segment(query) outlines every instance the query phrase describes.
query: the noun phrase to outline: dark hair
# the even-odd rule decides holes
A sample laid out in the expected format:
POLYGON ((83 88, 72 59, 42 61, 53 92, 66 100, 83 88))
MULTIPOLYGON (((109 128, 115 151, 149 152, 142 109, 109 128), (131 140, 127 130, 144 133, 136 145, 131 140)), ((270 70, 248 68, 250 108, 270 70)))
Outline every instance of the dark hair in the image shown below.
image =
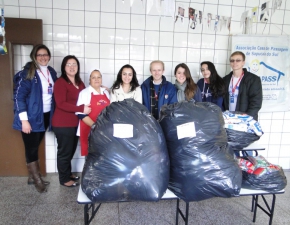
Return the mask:
POLYGON ((114 89, 119 89, 121 84, 123 84, 122 77, 122 72, 124 68, 128 68, 132 69, 133 73, 133 75, 132 79, 130 83, 131 87, 130 91, 134 91, 138 86, 140 86, 137 79, 137 75, 135 70, 131 65, 127 64, 122 67, 121 68, 118 73, 117 76, 117 78, 112 87, 112 93, 114 93, 114 89))
POLYGON ((38 68, 39 70, 39 68, 36 57, 37 57, 37 52, 41 49, 45 49, 47 52, 49 56, 49 61, 51 57, 50 49, 49 51, 48 47, 42 44, 39 44, 34 46, 30 54, 31 63, 30 61, 29 65, 29 69, 26 78, 32 80, 35 74, 35 72, 38 68))
POLYGON ((177 69, 181 67, 181 68, 185 69, 184 73, 185 73, 187 85, 184 92, 185 92, 185 96, 188 101, 192 99, 194 96, 196 92, 197 88, 197 86, 193 80, 191 76, 190 70, 189 69, 187 65, 183 63, 179 63, 175 68, 174 72, 175 76, 176 76, 177 69))
POLYGON ((200 64, 201 66, 205 64, 208 66, 208 69, 210 72, 211 73, 209 78, 210 84, 209 82, 209 87, 212 93, 213 97, 217 98, 219 96, 224 96, 226 92, 225 84, 223 79, 219 76, 213 63, 209 61, 205 61, 200 64))
POLYGON ((243 59, 243 61, 245 61, 245 57, 246 58, 244 53, 240 51, 236 51, 232 53, 230 57, 231 60, 231 57, 237 55, 241 55, 243 59))
POLYGON ((76 60, 78 67, 77 74, 76 72, 75 79, 75 84, 79 86, 82 81, 80 77, 80 64, 78 59, 73 55, 67 55, 63 60, 61 66, 61 77, 65 79, 68 83, 72 83, 71 82, 67 76, 66 73, 65 68, 67 63, 69 59, 73 59, 76 60))

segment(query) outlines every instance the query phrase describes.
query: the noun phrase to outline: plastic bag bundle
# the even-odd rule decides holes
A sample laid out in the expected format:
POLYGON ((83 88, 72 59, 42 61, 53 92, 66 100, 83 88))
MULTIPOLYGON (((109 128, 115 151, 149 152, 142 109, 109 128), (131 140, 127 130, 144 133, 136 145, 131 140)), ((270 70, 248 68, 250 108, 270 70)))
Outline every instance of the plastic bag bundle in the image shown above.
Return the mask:
POLYGON ((163 195, 167 189, 169 177, 169 161, 166 143, 161 127, 144 106, 132 99, 128 99, 120 102, 114 102, 103 110, 99 116, 96 123, 92 127, 89 139, 89 151, 82 174, 81 184, 84 192, 92 202, 121 201, 158 201, 163 195))
POLYGON ((239 194, 242 180, 242 174, 240 169, 234 159, 233 152, 228 149, 227 144, 227 137, 224 127, 224 123, 221 110, 217 105, 208 102, 204 103, 199 102, 197 103, 183 101, 183 102, 161 107, 160 123, 166 138, 170 161, 170 172, 169 189, 175 193, 180 198, 187 202, 192 201, 198 201, 214 197, 231 197, 239 194))
POLYGON ((264 135, 263 134, 263 132, 258 122, 254 120, 253 119, 252 117, 246 114, 239 112, 233 112, 225 111, 223 114, 224 120, 226 124, 225 126, 228 140, 228 143, 230 147, 233 151, 238 151, 248 146, 252 143, 260 139, 260 136, 264 135))
POLYGON ((260 189, 265 190, 270 192, 273 191, 277 191, 281 190, 285 188, 287 184, 287 180, 283 170, 280 166, 269 163, 263 156, 259 155, 257 156, 249 156, 243 161, 247 161, 249 162, 253 165, 253 169, 249 171, 250 170, 245 170, 241 167, 243 170, 243 184, 242 182, 243 187, 250 189, 260 189))

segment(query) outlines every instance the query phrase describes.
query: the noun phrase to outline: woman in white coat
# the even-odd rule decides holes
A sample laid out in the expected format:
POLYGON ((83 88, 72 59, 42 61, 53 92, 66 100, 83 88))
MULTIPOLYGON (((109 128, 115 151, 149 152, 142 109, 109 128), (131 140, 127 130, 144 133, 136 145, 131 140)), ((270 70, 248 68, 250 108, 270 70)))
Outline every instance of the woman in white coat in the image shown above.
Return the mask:
POLYGON ((139 84, 137 79, 136 72, 132 66, 128 64, 126 64, 120 69, 118 73, 117 78, 112 87, 111 98, 111 102, 122 101, 125 99, 132 98, 136 101, 142 104, 142 92, 139 84))

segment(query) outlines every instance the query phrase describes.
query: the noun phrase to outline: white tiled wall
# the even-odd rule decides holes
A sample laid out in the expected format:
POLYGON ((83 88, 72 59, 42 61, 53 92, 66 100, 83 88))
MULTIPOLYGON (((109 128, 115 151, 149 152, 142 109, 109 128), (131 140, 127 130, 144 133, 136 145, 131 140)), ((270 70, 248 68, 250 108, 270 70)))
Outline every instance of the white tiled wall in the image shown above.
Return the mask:
MULTIPOLYGON (((81 77, 88 85, 88 70, 95 68, 100 68, 104 75, 104 85, 111 86, 120 67, 126 63, 130 63, 136 69, 140 84, 150 75, 149 68, 150 61, 157 59, 164 60, 166 69, 165 75, 169 80, 174 81, 173 71, 176 65, 181 62, 187 63, 196 82, 199 78, 199 62, 209 60, 214 62, 220 75, 223 76, 231 71, 227 60, 230 53, 229 42, 231 34, 239 34, 243 31, 240 25, 240 17, 243 12, 256 6, 260 6, 265 1, 259 0, 190 0, 176 1, 176 5, 183 5, 186 9, 186 17, 188 7, 215 14, 232 17, 231 33, 226 30, 217 33, 204 27, 199 27, 195 30, 189 29, 187 16, 182 24, 180 20, 175 23, 172 17, 158 15, 156 8, 152 9, 147 16, 146 12, 146 0, 135 0, 131 8, 129 0, 34 0, 4 0, 5 12, 6 17, 43 19, 43 31, 44 43, 51 49, 53 57, 50 63, 59 74, 62 58, 68 54, 74 54, 80 59, 81 67, 81 77)), ((290 112, 260 113, 259 118, 265 133, 259 142, 266 147, 266 151, 262 153, 270 162, 279 164, 286 169, 290 169, 290 112)), ((252 28, 252 34, 261 34, 290 35, 290 1, 283 0, 282 7, 275 12, 268 24, 254 24, 252 28)), ((56 141, 52 133, 46 133, 46 148, 47 172, 56 172, 56 141)), ((75 171, 81 171, 85 159, 79 155, 79 148, 73 160, 73 167, 75 171)))

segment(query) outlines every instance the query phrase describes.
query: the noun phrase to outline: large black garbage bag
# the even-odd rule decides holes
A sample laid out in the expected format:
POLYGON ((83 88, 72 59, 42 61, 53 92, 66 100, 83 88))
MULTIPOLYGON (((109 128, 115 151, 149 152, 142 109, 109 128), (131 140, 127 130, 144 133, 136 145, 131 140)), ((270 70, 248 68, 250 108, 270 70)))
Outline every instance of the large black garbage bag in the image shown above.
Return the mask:
POLYGON ((228 139, 228 143, 230 147, 233 151, 237 151, 241 150, 256 141, 260 139, 260 137, 255 134, 251 133, 244 132, 231 129, 226 129, 226 131, 228 139))
POLYGON ((145 107, 139 103, 133 100, 125 100, 121 102, 114 102, 103 110, 99 116, 91 131, 89 139, 89 151, 82 174, 81 184, 84 192, 92 202, 121 201, 158 201, 163 195, 167 189, 169 177, 169 159, 165 139, 161 128, 157 121, 153 118, 145 107), (133 124, 133 138, 118 138, 113 136, 113 124, 133 124))
POLYGON ((227 145, 227 138, 225 130, 223 127, 224 123, 221 111, 217 105, 210 103, 195 103, 186 101, 162 107, 160 115, 160 123, 166 138, 170 161, 170 172, 169 189, 175 193, 180 198, 187 202, 192 201, 198 201, 214 197, 231 197, 239 194, 242 180, 242 174, 240 169, 234 159, 232 150, 231 152, 227 145), (177 132, 177 126, 184 125, 194 121, 196 137, 189 137, 178 139, 177 132))
POLYGON ((242 124, 245 124, 248 128, 248 132, 245 132, 233 129, 226 129, 228 139, 228 143, 230 147, 233 151, 237 151, 241 150, 256 141, 259 140, 263 133, 259 124, 257 121, 253 120, 253 117, 242 112, 235 111, 233 112, 225 111, 224 114, 224 119, 236 118, 240 118, 237 120, 240 120, 242 124), (250 133, 249 130, 252 132, 254 133, 250 133), (255 134, 258 133, 259 135, 255 134))
POLYGON ((287 184, 287 179, 284 173, 283 168, 278 165, 275 165, 268 162, 263 156, 259 155, 257 156, 248 156, 247 159, 249 161, 253 164, 255 170, 251 171, 243 171, 243 180, 242 185, 244 188, 251 189, 264 190, 270 192, 274 192, 279 191, 285 188, 287 184))

